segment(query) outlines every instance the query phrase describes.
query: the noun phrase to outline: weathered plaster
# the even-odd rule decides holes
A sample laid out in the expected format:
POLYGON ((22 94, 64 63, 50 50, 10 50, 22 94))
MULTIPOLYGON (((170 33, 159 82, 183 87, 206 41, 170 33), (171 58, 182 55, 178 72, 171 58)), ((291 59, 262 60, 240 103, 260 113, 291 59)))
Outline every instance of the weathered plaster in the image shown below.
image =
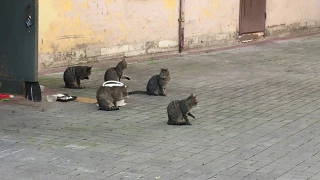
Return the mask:
MULTIPOLYGON (((104 60, 117 57, 143 55, 178 50, 178 28, 179 0, 39 0, 39 68, 55 67, 104 60)), ((185 49, 204 46, 220 45, 237 42, 239 22, 239 0, 185 0, 185 49)), ((320 2, 316 0, 267 0, 267 12, 266 29, 267 35, 287 34, 287 32, 291 32, 320 27, 320 2)))

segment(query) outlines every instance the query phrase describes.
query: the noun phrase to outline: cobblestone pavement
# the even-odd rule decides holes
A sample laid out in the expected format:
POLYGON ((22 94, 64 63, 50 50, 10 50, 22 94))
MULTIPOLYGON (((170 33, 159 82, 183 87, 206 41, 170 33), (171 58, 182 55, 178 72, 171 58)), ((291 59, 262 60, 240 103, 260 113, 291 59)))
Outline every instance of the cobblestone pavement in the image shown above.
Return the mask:
MULTIPOLYGON (((126 106, 115 112, 98 111, 94 104, 74 102, 62 103, 49 103, 44 101, 40 103, 27 102, 17 98, 11 101, 0 103, 0 179, 131 179, 144 179, 148 180, 159 179, 199 180, 212 179, 226 180, 255 179, 263 180, 320 179, 320 121, 320 35, 295 39, 278 41, 246 47, 208 53, 204 53, 130 64, 125 73, 131 77, 132 81, 124 80, 131 90, 145 90, 146 83, 150 76, 158 73, 160 67, 168 67, 171 72, 171 83, 168 88, 168 97, 152 97, 145 95, 131 95, 126 106), (192 126, 167 126, 166 107, 171 100, 185 98, 191 93, 198 94, 199 106, 191 110, 197 119, 191 120, 192 126)), ((67 90, 63 88, 62 73, 57 73, 41 76, 40 81, 48 90, 80 96, 94 98, 96 89, 102 83, 104 71, 109 67, 100 67, 94 69, 90 80, 82 82, 88 89, 78 90, 67 90)))

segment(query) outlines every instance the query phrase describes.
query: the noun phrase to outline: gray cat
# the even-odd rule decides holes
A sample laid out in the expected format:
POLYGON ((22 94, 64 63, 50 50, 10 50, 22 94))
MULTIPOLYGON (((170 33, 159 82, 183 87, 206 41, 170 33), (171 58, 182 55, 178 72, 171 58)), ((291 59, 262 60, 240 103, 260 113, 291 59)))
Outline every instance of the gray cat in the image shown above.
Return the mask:
POLYGON ((110 68, 106 71, 104 77, 104 81, 108 81, 112 80, 121 82, 119 81, 124 78, 125 79, 130 80, 130 77, 124 75, 123 71, 127 68, 127 63, 124 58, 123 60, 118 63, 116 67, 110 68))
POLYGON ((99 110, 112 111, 119 110, 119 107, 118 107, 116 102, 122 100, 126 97, 128 96, 127 90, 127 86, 125 85, 121 86, 108 87, 102 86, 98 89, 96 97, 99 106, 99 110))
POLYGON ((152 76, 149 80, 146 89, 148 90, 146 91, 134 91, 128 93, 130 94, 143 94, 154 95, 159 96, 157 95, 166 96, 166 88, 170 81, 170 73, 168 69, 161 68, 160 74, 152 76))
POLYGON ((89 79, 90 74, 91 76, 91 71, 92 67, 84 66, 74 66, 72 67, 68 67, 65 71, 63 76, 66 88, 81 89, 85 88, 85 87, 80 85, 80 80, 89 79))
POLYGON ((167 124, 170 125, 191 125, 191 124, 187 116, 188 115, 192 117, 192 118, 196 118, 195 117, 190 111, 192 108, 198 104, 198 102, 195 95, 194 97, 192 93, 191 93, 189 97, 187 99, 181 100, 177 100, 171 101, 167 107, 168 120, 167 124))

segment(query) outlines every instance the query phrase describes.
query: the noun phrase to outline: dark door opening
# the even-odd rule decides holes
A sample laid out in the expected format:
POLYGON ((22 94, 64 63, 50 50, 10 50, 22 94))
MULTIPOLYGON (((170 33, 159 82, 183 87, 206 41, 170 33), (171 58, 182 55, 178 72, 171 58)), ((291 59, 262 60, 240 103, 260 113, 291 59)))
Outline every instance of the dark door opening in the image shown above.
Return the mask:
POLYGON ((0 36, 0 93, 24 94, 24 82, 36 82, 38 77, 38 11, 38 0, 2 0, 0 8, 1 21, 0 36), (28 22, 28 18, 31 20, 28 22))
POLYGON ((266 0, 240 0, 240 10, 239 33, 240 35, 250 33, 260 32, 264 32, 265 31, 266 11, 266 0))

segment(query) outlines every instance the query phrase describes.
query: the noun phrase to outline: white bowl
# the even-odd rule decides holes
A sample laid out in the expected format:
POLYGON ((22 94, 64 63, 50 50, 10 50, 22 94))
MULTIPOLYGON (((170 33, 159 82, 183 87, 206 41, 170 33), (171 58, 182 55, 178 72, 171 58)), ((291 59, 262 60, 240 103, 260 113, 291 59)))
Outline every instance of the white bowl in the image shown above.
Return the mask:
POLYGON ((120 106, 125 106, 126 104, 124 99, 116 102, 117 104, 117 106, 122 107, 120 106))
POLYGON ((44 86, 42 85, 40 85, 41 93, 45 92, 44 91, 44 86))
POLYGON ((124 85, 122 82, 116 81, 108 81, 104 82, 102 86, 107 87, 112 87, 116 86, 120 87, 124 85))
POLYGON ((57 100, 57 96, 53 95, 47 95, 47 101, 50 102, 55 102, 57 100))

